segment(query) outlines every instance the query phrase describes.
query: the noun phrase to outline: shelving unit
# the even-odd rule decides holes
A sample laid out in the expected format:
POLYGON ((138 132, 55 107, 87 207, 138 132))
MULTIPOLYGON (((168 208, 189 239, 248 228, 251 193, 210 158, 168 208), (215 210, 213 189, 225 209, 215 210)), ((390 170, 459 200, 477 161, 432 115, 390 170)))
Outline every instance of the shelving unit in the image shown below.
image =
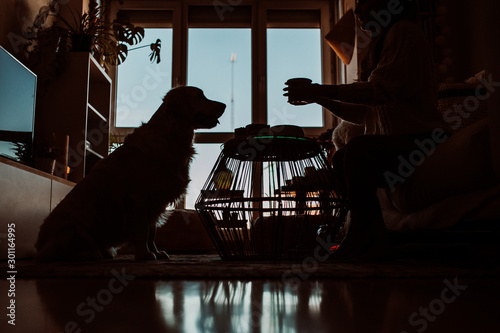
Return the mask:
POLYGON ((69 136, 69 146, 68 165, 70 169, 68 179, 74 182, 80 181, 92 168, 98 161, 108 155, 110 110, 111 104, 111 79, 90 54, 85 52, 73 52, 68 54, 67 63, 64 64, 65 69, 61 75, 56 78, 54 83, 50 86, 37 105, 36 118, 36 137, 43 142, 51 142, 52 134, 69 136))

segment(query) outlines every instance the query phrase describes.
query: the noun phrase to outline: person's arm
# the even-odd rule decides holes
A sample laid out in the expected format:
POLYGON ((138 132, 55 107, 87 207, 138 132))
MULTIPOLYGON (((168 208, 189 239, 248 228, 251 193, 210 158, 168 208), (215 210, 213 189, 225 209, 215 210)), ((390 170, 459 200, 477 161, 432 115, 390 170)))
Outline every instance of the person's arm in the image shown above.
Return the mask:
POLYGON ((371 82, 359 82, 357 83, 347 84, 343 84, 338 86, 338 100, 348 103, 362 104, 367 105, 375 105, 374 96, 374 88, 371 82))
POLYGON ((357 83, 336 85, 319 85, 316 89, 316 97, 323 97, 339 101, 348 103, 363 104, 371 105, 373 101, 373 85, 369 82, 365 82, 361 83, 357 83))
POLYGON ((290 85, 282 89, 285 91, 284 96, 288 97, 289 101, 298 101, 310 103, 314 103, 316 99, 320 97, 324 97, 336 100, 338 99, 338 86, 336 85, 304 84, 306 85, 290 85))
POLYGON ((335 100, 339 100, 339 85, 319 85, 318 83, 316 90, 316 97, 323 97, 335 100))
POLYGON ((323 97, 318 97, 313 101, 326 108, 336 116, 342 119, 355 124, 362 125, 365 123, 366 116, 370 109, 370 107, 366 105, 361 104, 347 103, 333 100, 329 98, 323 97))
POLYGON ((373 85, 368 81, 367 83, 359 83, 336 85, 325 85, 315 84, 296 86, 289 86, 283 89, 286 93, 283 95, 288 97, 292 100, 306 101, 312 104, 317 99, 321 97, 344 102, 351 103, 371 105, 373 100, 373 85))

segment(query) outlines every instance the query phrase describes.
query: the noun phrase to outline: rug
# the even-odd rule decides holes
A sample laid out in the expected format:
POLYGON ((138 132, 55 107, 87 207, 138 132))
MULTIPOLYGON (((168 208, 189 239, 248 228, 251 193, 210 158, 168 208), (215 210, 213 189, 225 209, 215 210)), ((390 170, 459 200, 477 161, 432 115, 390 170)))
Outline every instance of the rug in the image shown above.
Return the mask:
POLYGON ((95 262, 72 262, 36 263, 32 260, 21 260, 16 262, 17 278, 87 278, 110 277, 117 272, 126 271, 127 274, 140 278, 182 279, 237 279, 241 280, 258 279, 278 279, 285 280, 289 278, 309 279, 354 278, 427 278, 456 276, 469 277, 500 277, 500 263, 498 254, 468 253, 460 249, 448 249, 407 249, 405 253, 400 253, 392 258, 384 260, 372 261, 362 260, 346 262, 328 260, 322 261, 311 258, 298 261, 275 262, 229 261, 222 260, 217 254, 172 254, 170 260, 163 260, 143 262, 135 261, 131 254, 121 254, 114 259, 95 262))

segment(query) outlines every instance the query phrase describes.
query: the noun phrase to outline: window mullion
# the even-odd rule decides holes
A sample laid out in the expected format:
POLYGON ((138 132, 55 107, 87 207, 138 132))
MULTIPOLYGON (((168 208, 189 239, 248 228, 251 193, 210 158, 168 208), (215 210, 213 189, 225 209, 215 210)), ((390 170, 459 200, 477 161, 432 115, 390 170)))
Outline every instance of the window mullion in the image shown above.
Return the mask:
POLYGON ((253 123, 267 123, 267 57, 266 16, 266 7, 259 2, 255 4, 255 6, 253 13, 253 24, 252 28, 253 42, 252 48, 253 66, 253 83, 252 81, 253 104, 252 111, 253 109, 252 119, 253 123))
POLYGON ((188 29, 189 25, 188 18, 188 4, 184 1, 181 6, 181 10, 179 14, 178 20, 180 20, 179 28, 177 35, 179 39, 179 54, 180 58, 178 63, 179 67, 178 66, 179 75, 175 82, 173 82, 174 86, 182 86, 187 84, 187 69, 188 47, 188 29))

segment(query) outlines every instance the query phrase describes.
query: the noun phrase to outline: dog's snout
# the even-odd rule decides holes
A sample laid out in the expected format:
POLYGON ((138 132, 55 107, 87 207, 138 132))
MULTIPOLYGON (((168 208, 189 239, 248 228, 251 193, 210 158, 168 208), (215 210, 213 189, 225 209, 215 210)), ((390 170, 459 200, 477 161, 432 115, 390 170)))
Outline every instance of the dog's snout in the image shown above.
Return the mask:
POLYGON ((226 104, 219 102, 217 102, 220 110, 220 115, 222 115, 225 111, 226 108, 226 104))

